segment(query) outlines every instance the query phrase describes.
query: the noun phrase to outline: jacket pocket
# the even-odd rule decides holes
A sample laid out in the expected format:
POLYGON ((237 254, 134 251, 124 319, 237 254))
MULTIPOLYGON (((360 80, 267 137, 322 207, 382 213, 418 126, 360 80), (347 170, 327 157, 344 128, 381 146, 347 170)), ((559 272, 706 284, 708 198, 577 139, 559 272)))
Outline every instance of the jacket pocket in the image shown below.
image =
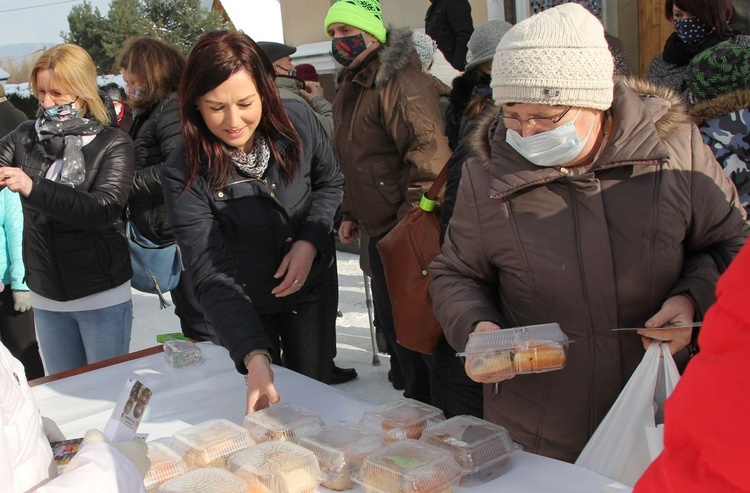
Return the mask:
POLYGON ((398 177, 395 171, 384 165, 375 164, 371 169, 374 185, 387 201, 395 205, 404 202, 404 193, 397 180, 398 177))

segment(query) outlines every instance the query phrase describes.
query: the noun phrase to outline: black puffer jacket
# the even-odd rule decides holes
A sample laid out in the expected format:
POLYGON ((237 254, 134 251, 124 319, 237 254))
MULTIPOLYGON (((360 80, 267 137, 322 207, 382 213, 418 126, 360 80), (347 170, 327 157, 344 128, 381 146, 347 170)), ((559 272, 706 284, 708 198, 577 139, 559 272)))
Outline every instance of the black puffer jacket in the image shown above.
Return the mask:
POLYGON ((164 244, 174 241, 174 235, 169 225, 160 176, 163 164, 181 141, 181 126, 177 105, 177 93, 171 93, 154 105, 142 111, 135 118, 128 132, 135 144, 135 176, 133 189, 130 195, 128 206, 131 218, 139 232, 155 243, 164 244))
POLYGON ((86 170, 84 182, 76 188, 43 178, 52 163, 44 158, 36 139, 35 120, 24 123, 0 141, 0 166, 21 167, 33 180, 32 190, 27 198, 22 198, 24 214, 23 250, 27 284, 31 290, 40 295, 58 301, 74 300, 119 286, 133 277, 121 216, 133 181, 133 143, 126 134, 112 127, 106 127, 88 144, 82 148, 86 170))
POLYGON ((321 273, 333 266, 334 254, 330 239, 335 214, 343 196, 343 178, 324 129, 306 103, 293 100, 282 101, 301 139, 303 152, 300 173, 291 184, 281 180, 279 167, 272 157, 262 181, 237 174, 226 187, 211 190, 204 177, 198 176, 184 193, 188 173, 182 144, 173 152, 162 171, 162 180, 169 217, 186 264, 195 282, 197 295, 206 315, 241 373, 246 373, 242 358, 253 349, 271 348, 257 314, 287 313, 294 309, 297 295, 277 298, 270 291, 282 281, 272 276, 296 240, 307 240, 315 246, 318 254, 300 294, 316 289, 316 280, 321 273))

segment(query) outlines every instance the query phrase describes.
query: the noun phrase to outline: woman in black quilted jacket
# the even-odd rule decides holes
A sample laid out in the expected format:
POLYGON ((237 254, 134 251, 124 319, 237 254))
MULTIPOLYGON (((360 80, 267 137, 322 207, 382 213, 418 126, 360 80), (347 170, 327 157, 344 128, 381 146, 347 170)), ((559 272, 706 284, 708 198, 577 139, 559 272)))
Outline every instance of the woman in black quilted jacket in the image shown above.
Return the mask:
MULTIPOLYGON (((150 241, 159 245, 170 244, 176 240, 168 220, 161 183, 160 174, 163 164, 181 140, 181 126, 177 101, 177 89, 185 63, 185 57, 176 46, 157 38, 146 36, 135 36, 126 40, 115 62, 127 85, 128 106, 133 110, 133 121, 128 131, 135 144, 135 174, 134 185, 128 201, 128 213, 135 228, 150 241)), ((189 273, 183 272, 177 287, 170 292, 184 335, 197 340, 211 340, 213 335, 194 292, 194 286, 189 273)))

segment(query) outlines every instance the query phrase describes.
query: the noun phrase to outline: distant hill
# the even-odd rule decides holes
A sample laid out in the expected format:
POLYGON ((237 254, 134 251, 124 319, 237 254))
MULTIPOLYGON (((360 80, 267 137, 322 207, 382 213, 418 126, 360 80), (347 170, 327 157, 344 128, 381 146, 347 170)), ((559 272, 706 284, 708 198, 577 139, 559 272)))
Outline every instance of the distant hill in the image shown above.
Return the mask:
POLYGON ((42 50, 54 46, 59 43, 53 42, 46 43, 23 43, 0 45, 0 65, 9 57, 13 59, 20 59, 38 50, 42 50))

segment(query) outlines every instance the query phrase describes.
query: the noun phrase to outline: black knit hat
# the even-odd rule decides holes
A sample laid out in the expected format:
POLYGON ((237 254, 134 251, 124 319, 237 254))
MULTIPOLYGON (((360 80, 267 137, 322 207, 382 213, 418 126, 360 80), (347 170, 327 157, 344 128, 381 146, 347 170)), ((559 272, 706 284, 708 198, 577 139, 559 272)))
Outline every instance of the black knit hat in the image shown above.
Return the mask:
POLYGON ((685 73, 686 86, 698 101, 707 101, 727 93, 750 88, 750 46, 732 40, 728 40, 705 50, 694 57, 689 64, 685 73))

